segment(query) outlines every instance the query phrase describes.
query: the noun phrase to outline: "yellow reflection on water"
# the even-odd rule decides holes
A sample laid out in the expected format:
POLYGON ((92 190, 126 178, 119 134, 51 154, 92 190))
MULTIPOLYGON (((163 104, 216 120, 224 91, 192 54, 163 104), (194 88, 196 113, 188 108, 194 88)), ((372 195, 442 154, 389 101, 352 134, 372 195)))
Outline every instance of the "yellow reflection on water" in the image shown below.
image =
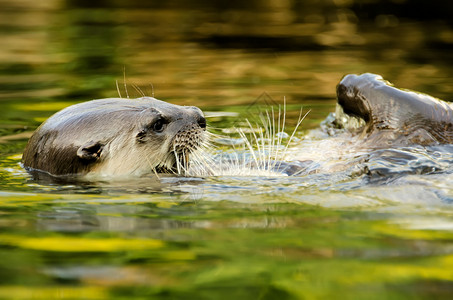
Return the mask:
POLYGON ((109 296, 107 288, 99 286, 86 286, 74 287, 66 286, 68 287, 59 286, 51 287, 29 286, 0 286, 0 299, 18 299, 16 300, 26 299, 46 300, 53 299, 92 299, 94 300, 109 299, 109 296))
POLYGON ((164 242, 152 239, 132 239, 110 238, 101 239, 97 238, 71 237, 67 236, 43 237, 28 237, 12 235, 1 235, 0 238, 2 244, 6 244, 28 249, 48 251, 67 252, 107 252, 116 251, 139 250, 146 250, 160 248, 164 246, 164 242))

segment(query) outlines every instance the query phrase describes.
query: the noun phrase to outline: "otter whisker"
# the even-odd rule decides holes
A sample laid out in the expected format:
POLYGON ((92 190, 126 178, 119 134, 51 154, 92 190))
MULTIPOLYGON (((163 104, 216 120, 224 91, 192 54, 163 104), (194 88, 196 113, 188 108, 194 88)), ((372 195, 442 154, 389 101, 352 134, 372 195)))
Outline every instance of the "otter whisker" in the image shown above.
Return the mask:
MULTIPOLYGON (((286 97, 284 97, 283 108, 283 114, 281 112, 281 107, 279 104, 279 122, 278 127, 279 125, 278 133, 285 132, 286 118, 286 97), (280 116, 283 115, 282 128, 280 130, 280 116)), ((279 159, 277 170, 281 167, 282 160, 286 154, 286 150, 290 143, 291 143, 291 139, 289 139, 287 143, 285 148, 283 150, 281 155, 283 156, 282 159, 279 159)), ((277 137, 277 144, 280 145, 282 144, 283 137, 280 133, 277 137)), ((279 153, 280 147, 277 147, 275 156, 278 157, 279 153)), ((296 132, 299 126, 298 127, 299 123, 294 129, 294 133, 296 132)), ((274 166, 274 169, 277 164, 277 159, 274 163, 273 168, 274 166)))
POLYGON ((137 84, 132 84, 132 86, 142 97, 146 97, 145 93, 143 92, 137 84))
POLYGON ((267 166, 270 166, 272 155, 273 154, 272 152, 275 147, 275 142, 274 138, 275 134, 275 120, 274 109, 275 108, 271 107, 272 119, 269 119, 270 117, 268 111, 267 114, 268 120, 269 118, 268 126, 272 127, 267 132, 267 139, 269 139, 270 143, 268 152, 269 150, 269 155, 267 155, 267 166))
POLYGON ((157 167, 160 168, 162 168, 171 174, 178 175, 177 171, 176 173, 173 167, 174 163, 172 162, 175 160, 175 156, 171 153, 173 152, 168 152, 158 165, 157 167))
POLYGON ((222 140, 227 140, 231 138, 227 135, 223 135, 215 133, 209 132, 205 132, 207 133, 207 137, 211 140, 217 141, 222 140))
POLYGON ((147 156, 145 156, 145 160, 146 159, 148 163, 151 168, 151 169, 158 179, 160 179, 160 178, 157 172, 155 166, 154 168, 151 162, 147 156))
POLYGON ((173 145, 173 151, 176 161, 176 166, 177 170, 176 174, 181 174, 179 159, 178 153, 177 153, 176 149, 176 145, 173 145))
MULTIPOLYGON (((286 97, 284 97, 283 104, 283 115, 282 112, 281 107, 279 104, 278 123, 278 131, 277 131, 279 135, 277 137, 277 145, 281 145, 283 140, 283 135, 279 133, 286 131, 285 130, 286 114, 286 97), (283 120, 281 122, 281 115, 283 120), (281 124, 281 129, 280 127, 281 124)), ((275 157, 278 157, 279 153, 280 147, 277 147, 276 150, 275 157)), ((274 162, 275 163, 273 165, 274 169, 277 164, 277 162, 274 162)), ((278 163, 280 168, 281 165, 281 161, 278 163)), ((283 156, 285 153, 285 151, 283 151, 283 156)))
POLYGON ((122 97, 119 87, 118 80, 114 80, 116 81, 116 87, 119 97, 119 98, 123 98, 122 97))
POLYGON ((215 174, 215 172, 211 165, 215 165, 214 159, 202 151, 197 151, 193 153, 194 158, 192 161, 196 171, 198 171, 198 173, 194 173, 194 175, 211 175, 215 174), (204 170, 204 173, 200 172, 204 170))
MULTIPOLYGON (((261 126, 257 124, 253 124, 247 119, 245 120, 247 124, 246 128, 235 128, 243 142, 244 149, 239 150, 235 144, 231 145, 233 150, 228 156, 221 156, 215 159, 219 162, 213 168, 224 174, 227 172, 231 174, 235 174, 239 172, 242 176, 246 173, 255 174, 253 170, 267 174, 274 171, 283 174, 287 167, 283 165, 290 146, 293 143, 295 135, 302 122, 308 113, 304 115, 301 110, 296 126, 290 136, 279 133, 285 132, 287 119, 286 114, 286 98, 282 107, 280 104, 277 109, 272 108, 267 111, 260 114, 261 126), (241 154, 245 149, 246 151, 241 154)), ((219 137, 219 135, 211 134, 211 136, 219 137)))
MULTIPOLYGON (((241 136, 242 137, 243 137, 245 141, 245 143, 251 153, 252 156, 256 164, 258 165, 259 160, 256 156, 256 154, 249 140, 246 136, 242 129, 241 128, 239 132, 241 136)), ((257 138, 255 132, 252 130, 252 134, 255 140, 257 140, 257 138)), ((249 120, 246 120, 250 128, 253 129, 253 127, 250 123, 249 120)), ((260 152, 259 146, 259 142, 258 144, 258 156, 260 152)))
POLYGON ((129 98, 129 96, 127 88, 126 75, 126 68, 127 67, 123 66, 123 82, 127 98, 128 100, 129 98))
POLYGON ((154 88, 153 84, 151 83, 150 83, 152 90, 152 97, 154 98, 155 97, 154 88))
POLYGON ((183 166, 184 175, 187 175, 188 168, 189 156, 189 150, 187 150, 182 153, 183 157, 182 156, 183 160, 183 164, 182 168, 183 166))
MULTIPOLYGON (((302 117, 303 109, 302 107, 301 110, 300 109, 298 120, 294 129, 292 132, 292 133, 288 139, 288 141, 284 149, 283 150, 283 155, 286 156, 287 151, 290 145, 291 144, 296 133, 301 124, 306 117, 311 111, 312 110, 308 110, 302 117)), ((281 166, 282 160, 280 160, 278 167, 279 169, 281 166)))

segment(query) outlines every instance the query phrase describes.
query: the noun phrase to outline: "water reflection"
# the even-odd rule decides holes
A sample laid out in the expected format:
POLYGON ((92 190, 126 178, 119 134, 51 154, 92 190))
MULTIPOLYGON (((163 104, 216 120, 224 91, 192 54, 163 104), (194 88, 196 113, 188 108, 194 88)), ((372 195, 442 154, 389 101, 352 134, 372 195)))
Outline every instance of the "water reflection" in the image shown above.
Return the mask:
POLYGON ((177 210, 158 209, 143 205, 116 205, 103 205, 99 207, 94 206, 66 207, 50 212, 45 212, 38 215, 37 229, 46 231, 65 232, 87 232, 91 231, 114 232, 122 232, 139 233, 143 231, 148 231, 147 237, 162 238, 162 232, 173 229, 184 228, 196 228, 209 227, 202 221, 195 222, 170 219, 164 217, 178 215, 177 210), (149 216, 140 218, 139 216, 149 216))
MULTIPOLYGON (((154 85, 157 95, 181 103, 197 102, 202 106, 209 106, 220 101, 225 104, 249 103, 263 91, 298 102, 334 96, 334 87, 343 74, 370 71, 381 74, 401 86, 432 93, 443 99, 452 92, 446 79, 452 75, 444 62, 451 62, 451 56, 441 50, 452 43, 452 31, 445 16, 439 8, 437 15, 425 15, 426 19, 436 17, 441 21, 434 23, 399 22, 399 13, 403 17, 419 3, 403 3, 389 4, 388 11, 397 8, 394 15, 378 10, 367 16, 361 13, 378 4, 371 2, 366 4, 353 1, 256 1, 246 4, 232 3, 226 6, 216 1, 211 3, 173 1, 166 4, 146 4, 133 2, 121 5, 106 3, 64 2, 55 1, 42 5, 22 1, 8 4, 2 14, 3 25, 0 29, 5 42, 1 52, 2 83, 10 92, 2 91, 3 99, 24 97, 43 98, 47 97, 70 98, 79 100, 116 95, 115 79, 121 79, 124 66, 130 82, 142 85, 145 91, 150 91, 150 83, 154 85), (13 83, 10 73, 15 74, 13 83)), ((439 0, 437 5, 448 8, 448 4, 439 0)))

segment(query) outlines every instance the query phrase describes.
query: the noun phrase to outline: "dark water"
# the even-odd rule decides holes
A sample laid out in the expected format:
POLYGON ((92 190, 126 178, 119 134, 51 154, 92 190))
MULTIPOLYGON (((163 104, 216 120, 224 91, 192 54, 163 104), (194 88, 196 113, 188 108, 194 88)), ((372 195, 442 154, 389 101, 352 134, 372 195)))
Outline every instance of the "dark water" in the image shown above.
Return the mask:
POLYGON ((402 148, 372 155, 367 160, 368 175, 342 171, 291 177, 252 176, 215 176, 199 178, 147 178, 132 180, 62 184, 33 180, 19 165, 21 154, 32 131, 57 110, 80 101, 118 96, 117 85, 121 96, 137 97, 143 93, 178 104, 197 105, 210 115, 208 122, 213 131, 230 128, 248 113, 251 104, 281 103, 286 99, 289 131, 294 128, 300 108, 310 112, 296 134, 301 141, 298 155, 305 154, 330 166, 325 157, 334 149, 346 146, 309 130, 314 129, 335 109, 335 86, 344 74, 370 72, 380 74, 400 87, 421 91, 446 100, 453 100, 453 54, 452 4, 448 1, 431 1, 428 8, 423 1, 258 1, 203 2, 176 1, 143 3, 139 1, 1 1, 0 12, 0 152, 0 298, 5 299, 213 299, 309 299, 342 297, 346 299, 448 299, 453 291, 453 187, 451 146, 402 148), (397 171, 381 177, 382 170, 397 171))

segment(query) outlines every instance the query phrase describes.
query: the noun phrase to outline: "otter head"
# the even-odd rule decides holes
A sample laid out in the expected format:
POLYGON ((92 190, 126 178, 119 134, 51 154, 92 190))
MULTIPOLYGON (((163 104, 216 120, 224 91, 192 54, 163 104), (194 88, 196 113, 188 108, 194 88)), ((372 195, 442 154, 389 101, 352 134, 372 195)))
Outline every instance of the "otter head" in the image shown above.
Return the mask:
POLYGON ((201 147, 206 142, 206 121, 200 109, 192 106, 178 106, 148 97, 136 99, 107 99, 95 100, 71 106, 55 114, 36 130, 29 142, 23 156, 23 164, 26 168, 42 170, 54 175, 73 174, 132 175, 139 175, 153 173, 183 173, 188 167, 190 154, 201 147))
MULTIPOLYGON (((203 145, 205 141, 206 121, 201 110, 193 106, 180 106, 170 105, 166 104, 159 107, 153 107, 146 109, 140 113, 133 135, 134 140, 132 148, 139 153, 148 153, 145 159, 149 166, 152 166, 153 171, 160 173, 175 173, 180 174, 188 169, 189 163, 189 156, 203 145)), ((144 160, 140 159, 140 164, 144 160)))

